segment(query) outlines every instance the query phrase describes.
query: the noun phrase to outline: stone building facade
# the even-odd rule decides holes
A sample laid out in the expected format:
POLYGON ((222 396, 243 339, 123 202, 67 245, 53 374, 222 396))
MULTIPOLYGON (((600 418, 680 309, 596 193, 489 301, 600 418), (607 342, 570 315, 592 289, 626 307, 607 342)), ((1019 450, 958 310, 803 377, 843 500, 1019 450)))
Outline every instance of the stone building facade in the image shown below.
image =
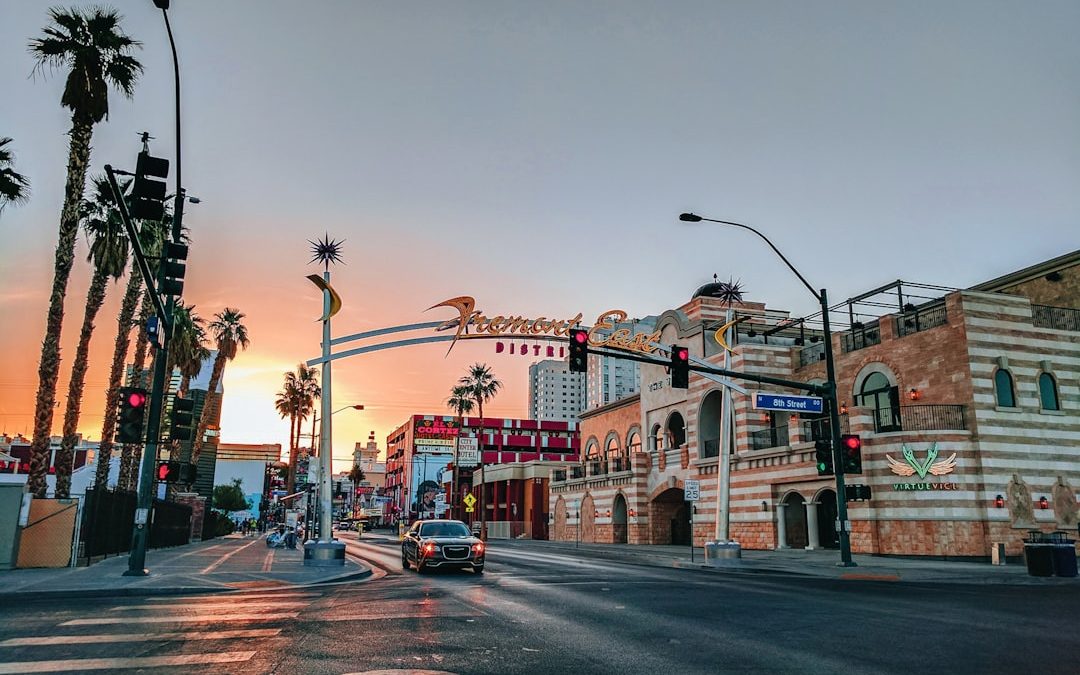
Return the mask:
MULTIPOLYGON (((1080 311, 1074 281, 1080 278, 1080 250, 969 290, 949 291, 916 304, 901 302, 896 311, 832 334, 843 431, 862 440, 862 473, 846 476, 847 483, 870 486, 871 499, 847 503, 853 552, 979 558, 988 556, 993 542, 1005 542, 1008 555, 1019 555, 1028 529, 1077 531, 1076 489, 1080 486, 1080 311)), ((688 390, 673 389, 663 367, 642 364, 640 396, 584 414, 582 421, 583 462, 552 475, 553 538, 603 542, 702 544, 716 535, 721 385, 693 372, 688 390), (683 497, 686 480, 700 481, 700 497, 693 510, 683 497)), ((729 502, 731 537, 749 549, 837 547, 835 477, 817 475, 814 440, 828 435, 819 418, 754 410, 751 393, 781 389, 742 382, 748 394, 733 393, 734 433, 729 502)), ((749 319, 739 325, 731 370, 811 383, 825 382, 822 335, 761 304, 741 303, 733 310, 749 319)), ((660 316, 661 343, 687 345, 692 354, 722 367, 723 355, 712 336, 727 307, 701 291, 689 302, 660 316)))

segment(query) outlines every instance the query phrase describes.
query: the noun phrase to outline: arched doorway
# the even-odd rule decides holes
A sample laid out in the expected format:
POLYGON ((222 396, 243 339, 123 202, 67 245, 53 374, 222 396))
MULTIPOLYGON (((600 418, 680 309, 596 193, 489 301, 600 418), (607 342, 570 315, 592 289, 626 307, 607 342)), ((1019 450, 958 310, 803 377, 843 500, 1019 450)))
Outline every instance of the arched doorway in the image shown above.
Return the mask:
POLYGON ((876 431, 880 432, 895 431, 901 430, 899 391, 897 386, 892 383, 887 375, 881 372, 872 372, 864 380, 855 401, 860 405, 874 409, 876 431))
POLYGON ((618 493, 615 498, 612 511, 613 543, 622 544, 628 543, 627 508, 626 500, 622 493, 618 493))
POLYGON ((720 451, 722 394, 720 390, 713 390, 703 399, 698 420, 699 425, 698 432, 698 454, 700 458, 717 457, 720 451))
POLYGON ((652 500, 650 512, 650 522, 652 526, 650 533, 650 543, 657 544, 672 544, 689 545, 690 537, 689 513, 683 490, 676 488, 669 488, 652 500))
POLYGON ((668 419, 666 433, 669 440, 671 449, 679 449, 686 441, 686 436, 685 423, 681 414, 677 411, 672 413, 668 419))
POLYGON ((580 541, 584 543, 591 543, 595 542, 595 509, 594 500, 590 494, 582 500, 581 511, 579 518, 580 536, 580 541))
POLYGON ((830 489, 825 489, 820 492, 816 498, 818 511, 817 516, 818 522, 819 542, 822 547, 828 549, 834 549, 839 548, 839 534, 836 530, 837 509, 836 492, 830 489))
POLYGON ((567 508, 566 501, 560 496, 556 504, 554 514, 554 540, 559 541, 564 541, 568 539, 567 532, 567 508))
POLYGON ((785 525, 786 541, 782 543, 793 549, 803 549, 809 544, 805 500, 802 495, 796 492, 790 492, 782 501, 786 508, 782 509, 785 525))

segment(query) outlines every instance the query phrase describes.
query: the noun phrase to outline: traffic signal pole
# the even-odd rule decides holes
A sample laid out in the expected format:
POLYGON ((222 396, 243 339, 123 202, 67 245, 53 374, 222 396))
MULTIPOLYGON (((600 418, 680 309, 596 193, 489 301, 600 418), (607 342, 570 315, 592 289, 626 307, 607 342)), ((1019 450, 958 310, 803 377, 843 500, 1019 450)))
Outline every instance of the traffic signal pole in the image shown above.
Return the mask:
POLYGON ((836 388, 836 375, 828 308, 827 291, 823 287, 818 295, 821 308, 824 335, 827 379, 825 397, 829 412, 831 442, 836 488, 836 498, 841 562, 837 565, 845 567, 855 566, 851 554, 849 523, 847 515, 847 500, 844 473, 844 462, 840 440, 841 434, 836 388))

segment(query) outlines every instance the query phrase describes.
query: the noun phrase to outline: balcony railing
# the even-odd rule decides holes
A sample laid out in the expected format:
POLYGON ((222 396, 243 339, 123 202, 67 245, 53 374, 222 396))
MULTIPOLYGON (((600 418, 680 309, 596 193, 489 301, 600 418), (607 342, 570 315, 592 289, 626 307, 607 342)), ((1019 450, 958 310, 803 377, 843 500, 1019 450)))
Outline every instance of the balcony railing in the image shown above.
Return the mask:
POLYGON ((879 324, 875 321, 865 326, 858 324, 854 325, 850 331, 841 335, 841 341, 842 351, 845 353, 857 350, 874 345, 880 344, 881 340, 879 324))
POLYGON ((925 307, 922 307, 904 314, 896 318, 896 334, 901 337, 947 324, 946 305, 942 302, 925 307))
POLYGON ((961 405, 913 405, 911 406, 900 406, 898 416, 893 408, 877 409, 874 416, 876 432, 907 431, 966 430, 965 407, 961 405))
POLYGON ((1080 331, 1080 310, 1076 309, 1037 305, 1032 305, 1033 326, 1068 331, 1080 331))
POLYGON ((584 467, 579 465, 575 466, 571 466, 569 478, 572 479, 579 479, 584 477, 584 467))
POLYGON ((609 461, 612 472, 628 471, 632 468, 629 456, 614 456, 609 461))
POLYGON ((567 479, 567 470, 553 470, 552 482, 565 482, 567 479))
POLYGON ((822 341, 804 348, 799 351, 799 367, 802 367, 825 360, 825 345, 822 341))
POLYGON ((789 442, 787 425, 779 426, 755 431, 750 433, 751 449, 756 450, 787 446, 789 442))

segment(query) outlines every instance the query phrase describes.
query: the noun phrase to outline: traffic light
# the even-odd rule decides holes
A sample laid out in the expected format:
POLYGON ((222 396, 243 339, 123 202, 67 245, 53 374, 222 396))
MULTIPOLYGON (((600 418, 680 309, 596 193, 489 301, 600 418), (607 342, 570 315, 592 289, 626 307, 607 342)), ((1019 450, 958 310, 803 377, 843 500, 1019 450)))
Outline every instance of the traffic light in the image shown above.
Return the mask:
POLYGON ((192 426, 193 418, 194 400, 175 397, 173 403, 169 436, 171 440, 182 441, 190 440, 192 436, 192 426))
POLYGON ((862 473, 861 439, 858 435, 846 434, 841 436, 841 448, 843 453, 844 469, 844 474, 857 474, 862 473))
POLYGON ((144 416, 149 400, 148 392, 144 389, 133 387, 120 388, 118 422, 116 438, 118 443, 134 444, 143 443, 144 416))
POLYGON ((816 464, 819 477, 820 476, 834 475, 834 468, 831 444, 830 440, 826 438, 822 438, 815 441, 816 464))
POLYGON ((569 334, 570 339, 569 348, 569 368, 570 372, 587 373, 588 336, 588 332, 582 329, 570 329, 569 334))
POLYGON ((177 297, 182 295, 183 289, 183 282, 186 270, 185 261, 188 254, 188 245, 171 242, 166 242, 164 249, 162 262, 163 268, 162 280, 160 290, 163 295, 177 297))
POLYGON ((869 501, 872 497, 872 491, 870 485, 858 484, 850 485, 845 485, 846 501, 869 501))
POLYGON ((182 463, 178 461, 162 461, 157 464, 156 477, 156 481, 167 483, 175 483, 180 481, 182 463))
POLYGON ((670 356, 671 362, 670 370, 671 376, 671 384, 672 388, 676 388, 687 389, 689 377, 689 349, 683 346, 676 345, 672 347, 670 356))
POLYGON ((197 476, 197 466, 178 461, 160 461, 157 466, 155 477, 157 481, 165 483, 178 483, 193 484, 197 476))
POLYGON ((139 152, 136 168, 136 173, 131 194, 131 208, 130 213, 132 218, 159 221, 164 220, 164 204, 166 193, 166 184, 163 180, 168 176, 169 164, 168 159, 152 157, 147 151, 139 152))

